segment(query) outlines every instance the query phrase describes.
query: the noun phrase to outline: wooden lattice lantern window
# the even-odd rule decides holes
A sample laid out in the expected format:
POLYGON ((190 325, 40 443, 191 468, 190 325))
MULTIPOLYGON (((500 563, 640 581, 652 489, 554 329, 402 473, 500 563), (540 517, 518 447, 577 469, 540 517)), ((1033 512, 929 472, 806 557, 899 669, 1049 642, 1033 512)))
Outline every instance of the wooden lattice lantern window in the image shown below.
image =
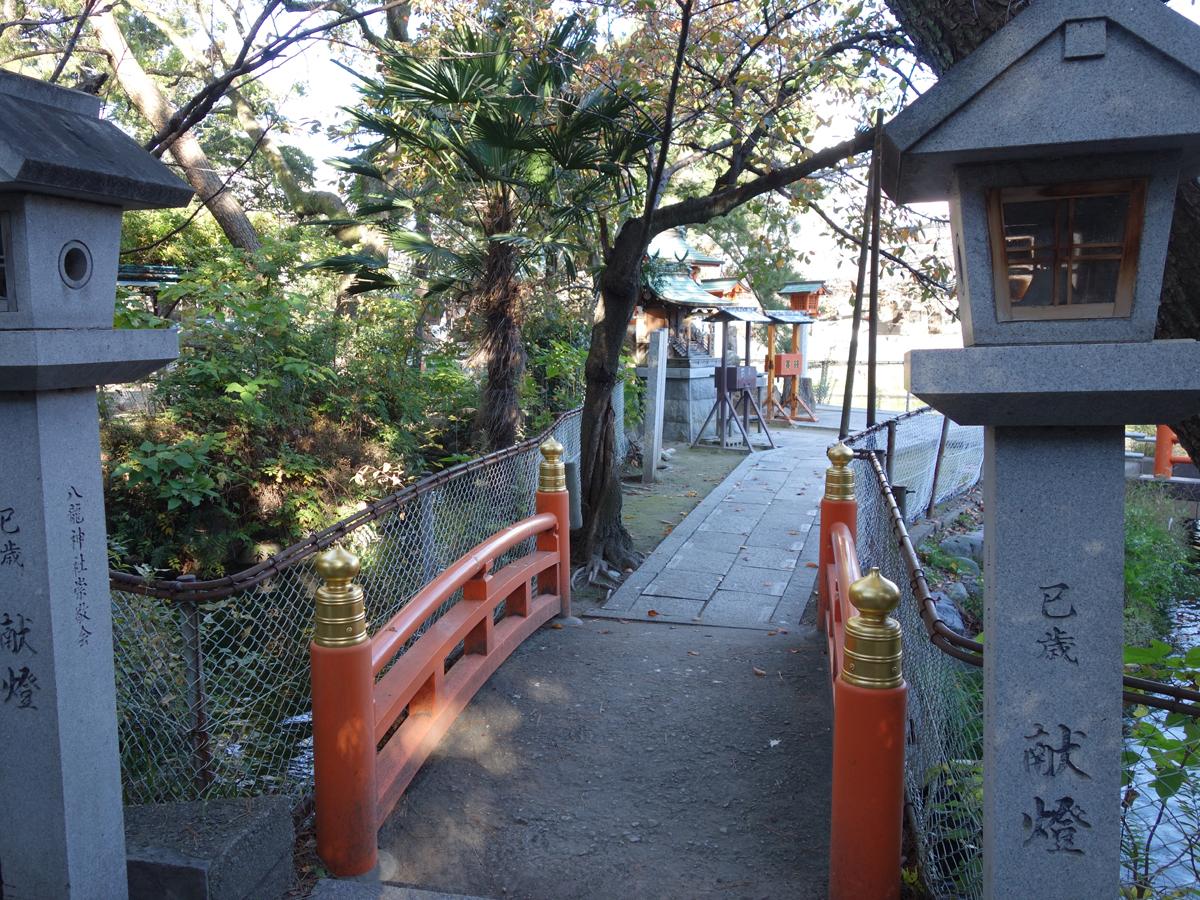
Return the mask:
POLYGON ((995 189, 988 191, 988 218, 994 266, 998 321, 1126 317, 1130 314, 1137 270, 1138 250, 1145 210, 1146 181, 1142 179, 1119 180, 995 189))

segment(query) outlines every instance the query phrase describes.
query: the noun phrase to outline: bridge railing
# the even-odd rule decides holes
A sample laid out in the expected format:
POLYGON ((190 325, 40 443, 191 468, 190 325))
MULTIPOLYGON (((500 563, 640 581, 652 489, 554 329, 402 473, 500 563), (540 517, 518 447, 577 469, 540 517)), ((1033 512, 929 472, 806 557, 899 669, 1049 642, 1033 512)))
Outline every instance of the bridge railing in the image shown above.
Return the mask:
MULTIPOLYGON (((373 631, 403 609, 435 575, 499 529, 533 513, 540 443, 550 435, 565 446, 564 459, 579 457, 582 410, 562 413, 544 433, 513 446, 455 466, 412 483, 238 573, 205 582, 183 577, 167 580, 121 572, 110 572, 122 778, 126 802, 133 804, 284 793, 303 804, 312 793, 313 773, 309 664, 313 593, 321 581, 312 566, 316 555, 339 542, 361 558, 369 628, 373 631)), ((619 383, 613 397, 618 461, 624 460, 623 393, 619 383)), ((455 595, 436 611, 422 627, 430 626, 458 602, 455 595)))
POLYGON ((825 495, 821 503, 820 557, 818 579, 820 621, 828 641, 828 656, 833 685, 834 719, 829 894, 832 900, 854 900, 865 897, 889 900, 900 897, 899 863, 901 850, 907 689, 901 671, 900 625, 889 615, 900 598, 898 587, 881 576, 878 567, 862 577, 854 535, 857 517, 851 449, 840 443, 827 451, 832 464, 827 472, 825 495))
MULTIPOLYGON (((890 431, 886 423, 847 439, 854 456, 844 468, 852 473, 826 477, 853 483, 854 517, 834 507, 831 524, 844 523, 853 534, 860 566, 877 569, 900 590, 895 615, 902 629, 904 674, 908 687, 904 757, 905 816, 915 852, 908 865, 918 868, 924 886, 933 897, 974 898, 982 896, 983 721, 982 664, 985 645, 953 631, 942 618, 907 527, 927 509, 910 501, 906 511, 888 473, 917 485, 918 499, 948 500, 974 486, 982 467, 982 430, 944 424, 941 415, 927 409, 895 421, 890 431), (948 434, 940 475, 932 477, 939 434, 948 434)), ((1170 658, 1163 665, 1140 667, 1163 672, 1150 679, 1128 669, 1124 679, 1126 719, 1122 797, 1114 798, 1113 810, 1122 818, 1122 897, 1192 896, 1200 892, 1200 691, 1194 690, 1194 666, 1170 679, 1170 658)), ((886 860, 898 882, 899 857, 888 851, 886 860)), ((1166 657, 1171 649, 1164 644, 1146 654, 1166 657)))
POLYGON ((351 582, 358 570, 358 558, 338 547, 317 558, 316 569, 327 582, 316 593, 316 633, 311 647, 317 852, 333 875, 352 876, 369 872, 377 862, 377 832, 435 746, 480 687, 521 642, 555 615, 570 616, 569 505, 559 443, 544 444, 535 514, 503 528, 444 569, 372 636, 368 635, 362 589, 351 582), (460 590, 463 597, 431 626, 419 632, 425 621, 460 590), (535 549, 503 565, 495 564, 533 539, 535 549))

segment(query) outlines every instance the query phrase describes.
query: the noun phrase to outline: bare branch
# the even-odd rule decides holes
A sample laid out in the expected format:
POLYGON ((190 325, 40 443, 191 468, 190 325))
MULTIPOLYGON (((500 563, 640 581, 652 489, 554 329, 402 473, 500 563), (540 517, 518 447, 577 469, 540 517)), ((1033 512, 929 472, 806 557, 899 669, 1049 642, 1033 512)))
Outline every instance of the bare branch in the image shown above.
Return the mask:
POLYGON ((644 248, 651 235, 651 218, 655 211, 663 179, 663 175, 673 130, 673 119, 692 17, 693 0, 676 0, 680 3, 681 13, 680 31, 664 115, 662 136, 653 174, 647 185, 646 202, 640 224, 640 245, 644 248))
MULTIPOLYGON (((879 253, 893 263, 905 269, 919 281, 929 287, 945 294, 950 294, 954 290, 950 286, 938 281, 903 259, 885 250, 881 249, 879 253)), ((861 246, 861 239, 837 224, 818 204, 808 200, 806 206, 812 210, 841 238, 856 245, 861 246)))

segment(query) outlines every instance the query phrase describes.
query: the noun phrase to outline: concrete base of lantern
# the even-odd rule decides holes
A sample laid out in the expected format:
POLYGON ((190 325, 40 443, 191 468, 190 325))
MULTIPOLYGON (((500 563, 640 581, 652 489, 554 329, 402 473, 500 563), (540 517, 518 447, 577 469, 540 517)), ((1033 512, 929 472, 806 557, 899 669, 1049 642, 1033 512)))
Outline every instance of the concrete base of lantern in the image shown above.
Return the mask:
POLYGON ((170 897, 212 900, 271 900, 285 896, 294 886, 293 846, 295 842, 290 799, 277 796, 127 807, 125 817, 130 900, 170 897))

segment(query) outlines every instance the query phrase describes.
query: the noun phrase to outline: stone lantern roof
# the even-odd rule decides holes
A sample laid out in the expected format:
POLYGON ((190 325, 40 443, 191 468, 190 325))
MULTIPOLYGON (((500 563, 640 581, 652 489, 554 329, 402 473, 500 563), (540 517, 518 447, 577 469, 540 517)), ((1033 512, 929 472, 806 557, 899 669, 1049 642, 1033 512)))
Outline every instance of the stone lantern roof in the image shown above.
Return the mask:
POLYGON ((1200 170, 1200 29, 1155 0, 1043 0, 1024 10, 964 60, 948 71, 919 101, 900 113, 885 129, 883 187, 898 204, 945 199, 950 193, 953 167, 969 163, 1084 155, 1165 150, 1182 152, 1181 168, 1184 175, 1200 170))
POLYGON ((166 208, 186 205, 194 191, 111 122, 99 119, 101 100, 93 95, 71 90, 0 70, 0 155, 0 192, 20 192, 51 195, 129 209, 166 208))

